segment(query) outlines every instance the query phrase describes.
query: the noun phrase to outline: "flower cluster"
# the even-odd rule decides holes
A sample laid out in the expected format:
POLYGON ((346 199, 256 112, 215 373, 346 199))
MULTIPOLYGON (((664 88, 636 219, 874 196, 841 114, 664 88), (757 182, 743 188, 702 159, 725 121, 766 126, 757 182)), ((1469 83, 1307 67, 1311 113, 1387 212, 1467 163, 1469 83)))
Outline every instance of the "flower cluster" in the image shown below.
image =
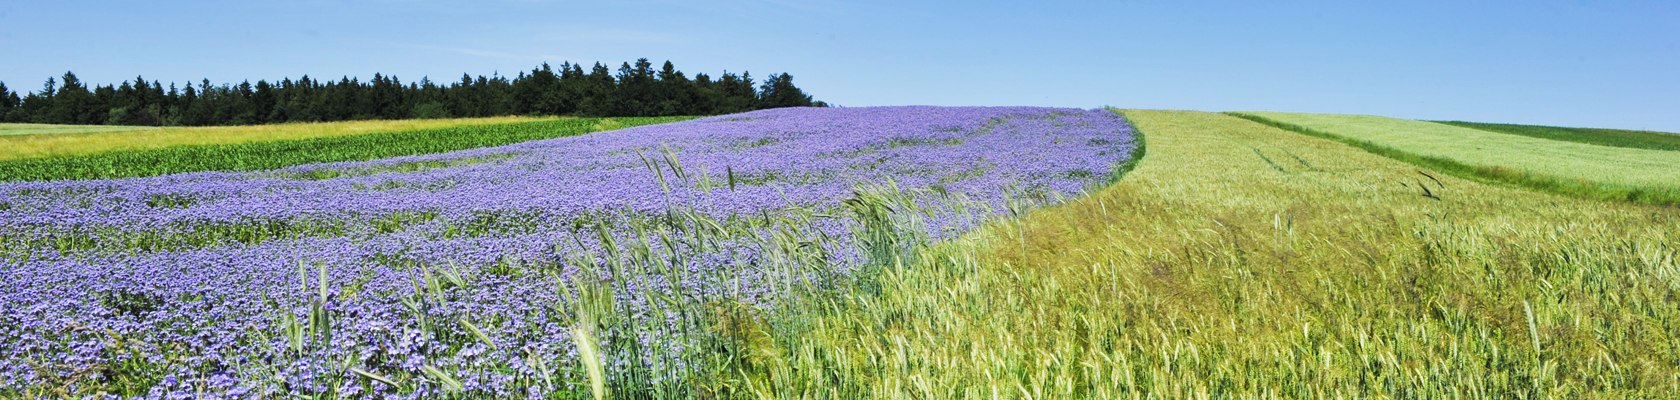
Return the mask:
POLYGON ((572 336, 579 325, 599 326, 611 371, 641 374, 643 383, 679 379, 686 354, 699 352, 704 329, 690 310, 775 307, 779 290, 794 281, 818 283, 871 261, 864 220, 845 204, 875 191, 906 193, 895 218, 929 240, 957 235, 1015 206, 1053 201, 1102 181, 1137 145, 1125 121, 1107 111, 1008 107, 882 107, 878 108, 776 109, 460 152, 238 173, 212 172, 117 180, 0 184, 0 334, 0 395, 112 393, 140 397, 268 396, 290 393, 422 398, 444 392, 480 393, 502 397, 575 389, 578 351, 572 336))

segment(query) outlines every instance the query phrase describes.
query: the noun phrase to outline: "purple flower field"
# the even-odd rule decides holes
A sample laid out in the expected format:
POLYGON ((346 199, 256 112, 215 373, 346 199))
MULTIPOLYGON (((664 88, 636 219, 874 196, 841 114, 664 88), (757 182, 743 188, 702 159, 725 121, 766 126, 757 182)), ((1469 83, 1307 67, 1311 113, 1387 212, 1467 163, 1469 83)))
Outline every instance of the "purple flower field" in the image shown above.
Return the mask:
POLYGON ((103 181, 0 183, 0 397, 111 394, 144 397, 275 397, 292 394, 356 397, 425 398, 448 392, 480 396, 554 397, 552 393, 579 390, 581 368, 573 335, 578 325, 597 327, 610 373, 652 383, 674 382, 707 359, 709 312, 742 308, 767 313, 789 300, 780 294, 793 285, 822 286, 882 259, 881 232, 928 241, 953 237, 1020 207, 1047 203, 1102 183, 1135 149, 1132 129, 1109 111, 1041 108, 880 107, 775 109, 460 152, 239 173, 214 172, 103 181), (870 224, 868 210, 891 210, 890 228, 870 224))

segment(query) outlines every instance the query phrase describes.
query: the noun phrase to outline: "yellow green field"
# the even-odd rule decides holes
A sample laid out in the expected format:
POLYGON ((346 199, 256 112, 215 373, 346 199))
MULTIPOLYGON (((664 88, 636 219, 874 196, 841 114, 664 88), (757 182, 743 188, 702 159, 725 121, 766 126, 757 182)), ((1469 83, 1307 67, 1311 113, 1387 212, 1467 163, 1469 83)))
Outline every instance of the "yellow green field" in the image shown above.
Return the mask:
POLYGON ((6 160, 80 155, 116 151, 154 149, 185 145, 233 144, 264 141, 274 141, 346 136, 378 132, 386 132, 473 125, 487 125, 553 119, 558 117, 525 117, 512 116, 479 118, 380 120, 315 123, 298 123, 240 126, 150 128, 27 124, 7 124, 0 127, 0 160, 6 160), (31 134, 4 134, 8 129, 31 134))
POLYGON ((83 133, 108 132, 143 131, 161 129, 157 127, 97 125, 70 125, 23 123, 0 123, 0 136, 23 135, 83 133))
MULTIPOLYGON (((45 181, 101 179, 163 175, 201 171, 243 171, 273 169, 314 163, 365 160, 399 156, 427 154, 494 146, 683 120, 690 117, 626 117, 620 118, 479 119, 456 121, 457 125, 440 125, 440 121, 408 120, 379 124, 344 123, 276 126, 269 130, 232 128, 198 131, 210 137, 177 136, 177 143, 196 143, 163 146, 159 143, 143 142, 147 147, 98 152, 88 152, 106 142, 72 142, 64 151, 73 153, 42 157, 0 160, 0 181, 45 181), (229 143, 219 141, 240 140, 246 141, 229 143)), ((130 141, 151 136, 148 131, 101 134, 117 141, 130 141)))
MULTIPOLYGON (((1136 169, 1111 186, 1068 204, 1027 214, 922 252, 920 262, 889 269, 878 277, 879 293, 855 289, 846 295, 816 299, 789 314, 772 316, 741 337, 754 348, 738 367, 718 379, 725 391, 771 398, 1661 398, 1680 392, 1680 229, 1680 209, 1563 197, 1453 177, 1330 140, 1295 133, 1222 114, 1136 110, 1123 112, 1147 139, 1147 154, 1136 169)), ((1337 119, 1333 128, 1368 133, 1362 124, 1408 126, 1379 119, 1337 119)))
POLYGON ((1252 112, 1245 112, 1238 115, 1310 134, 1330 137, 1390 156, 1412 160, 1451 173, 1591 198, 1628 200, 1662 204, 1680 204, 1680 152, 1606 146, 1500 133, 1436 123, 1373 116, 1252 112))
POLYGON ((1680 134, 1651 131, 1612 129, 1563 127, 1515 124, 1484 123, 1457 121, 1434 121, 1443 124, 1494 132, 1519 135, 1546 139, 1567 141, 1608 146, 1661 150, 1680 151, 1680 134))

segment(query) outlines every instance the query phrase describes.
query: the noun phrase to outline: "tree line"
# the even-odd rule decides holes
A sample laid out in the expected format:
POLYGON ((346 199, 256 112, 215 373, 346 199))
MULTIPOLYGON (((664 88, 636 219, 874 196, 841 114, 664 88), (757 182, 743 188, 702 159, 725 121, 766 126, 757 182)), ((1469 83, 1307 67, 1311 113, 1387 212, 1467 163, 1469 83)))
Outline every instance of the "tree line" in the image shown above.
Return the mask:
POLYGON ((371 80, 343 77, 336 81, 315 79, 306 75, 301 78, 213 85, 208 79, 179 87, 137 77, 117 85, 88 86, 69 71, 60 78, 48 78, 40 91, 17 93, 0 81, 0 122, 166 126, 232 125, 377 119, 473 117, 512 115, 641 116, 712 115, 781 107, 826 106, 795 86, 789 73, 772 74, 762 82, 755 82, 750 73, 723 73, 715 78, 701 72, 690 78, 667 61, 657 71, 646 58, 621 64, 616 73, 597 61, 587 72, 582 65, 567 62, 554 69, 547 63, 511 78, 495 74, 489 77, 463 74, 459 81, 442 84, 426 79, 404 83, 396 77, 376 73, 371 80))

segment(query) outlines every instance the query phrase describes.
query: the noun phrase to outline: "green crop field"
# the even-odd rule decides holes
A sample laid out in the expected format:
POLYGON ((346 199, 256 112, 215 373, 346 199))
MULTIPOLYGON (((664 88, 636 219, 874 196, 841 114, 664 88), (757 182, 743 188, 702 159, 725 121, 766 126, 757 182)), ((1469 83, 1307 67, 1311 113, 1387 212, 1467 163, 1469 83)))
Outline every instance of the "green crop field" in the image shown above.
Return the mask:
POLYGON ((1598 199, 1610 199, 1659 204, 1680 204, 1680 152, 1604 146, 1500 133, 1435 123, 1373 116, 1246 112, 1234 115, 1302 133, 1336 139, 1377 153, 1411 161, 1457 175, 1513 184, 1559 193, 1598 199))
POLYGON ((99 139, 82 136, 61 143, 75 146, 49 157, 0 160, 0 181, 40 181, 151 176, 194 171, 237 171, 271 169, 311 163, 361 160, 459 150, 581 134, 641 125, 685 120, 689 117, 638 117, 634 118, 586 118, 532 119, 514 118, 464 120, 416 120, 314 124, 290 124, 267 127, 208 128, 198 133, 226 134, 201 138, 180 135, 175 131, 109 134, 113 142, 148 143, 146 137, 182 144, 160 147, 150 145, 98 152, 87 152, 87 148, 106 148, 99 139))
MULTIPOLYGON (((794 310, 768 317, 743 336, 751 348, 736 367, 709 380, 765 398, 1498 398, 1666 397, 1680 390, 1680 265, 1676 263, 1680 210, 1670 207, 1564 198, 1449 176, 1337 143, 1221 114, 1167 111, 1125 111, 1147 141, 1147 156, 1114 185, 1064 205, 989 226, 960 240, 931 245, 912 263, 883 271, 840 295, 815 296, 794 310)), ((1365 118, 1338 121, 1377 122, 1383 126, 1410 125, 1365 118)))
POLYGON ((1436 121, 1438 123, 1495 132, 1527 136, 1539 138, 1616 147, 1662 150, 1680 151, 1680 134, 1648 131, 1590 128, 1581 128, 1469 122, 1459 121, 1436 121))
MULTIPOLYGON (((1115 174, 1054 199, 979 202, 945 188, 904 189, 892 181, 853 183, 836 205, 785 205, 719 218, 680 206, 607 224, 585 210, 567 220, 519 210, 520 202, 538 199, 565 206, 600 201, 667 203, 688 195, 760 190, 754 199, 810 189, 787 178, 809 166, 774 151, 814 149, 866 131, 825 131, 794 147, 782 136, 823 126, 896 126, 888 124, 776 124, 775 111, 616 133, 565 152, 493 153, 450 158, 284 171, 286 183, 263 190, 298 190, 288 201, 352 189, 346 209, 365 197, 436 205, 523 190, 465 214, 449 207, 283 215, 266 219, 198 220, 188 212, 254 204, 288 195, 219 188, 242 180, 1 183, 0 225, 0 259, 39 288, 60 289, 60 272, 128 256, 229 253, 207 272, 178 266, 172 257, 75 275, 99 277, 133 268, 205 275, 204 280, 139 279, 198 293, 205 283, 251 271, 280 272, 262 296, 306 295, 305 308, 263 302, 253 310, 279 315, 229 332, 253 345, 224 348, 237 354, 264 354, 249 379, 318 398, 354 398, 359 390, 410 395, 432 389, 456 398, 506 398, 462 381, 507 376, 506 386, 571 398, 1661 398, 1680 390, 1680 208, 1641 197, 1625 198, 1538 184, 1569 171, 1616 183, 1579 180, 1580 187, 1658 193, 1669 187, 1657 162, 1677 152, 1585 144, 1383 117, 1132 110, 1064 110, 1028 117, 975 119, 964 139, 917 139, 902 131, 827 153, 882 152, 966 161, 948 148, 991 142, 990 155, 1029 145, 982 140, 988 134, 1083 129, 1104 121, 1124 129, 1080 141, 1046 134, 1039 145, 1105 146, 1128 137, 1126 153, 1111 153, 1115 174), (511 243, 560 248, 571 242, 540 238, 558 232, 583 250, 518 261, 505 249, 477 262, 455 264, 372 254, 377 270, 414 292, 383 306, 429 343, 408 356, 443 366, 401 367, 394 358, 331 359, 321 387, 297 386, 271 370, 356 345, 382 355, 395 349, 335 341, 362 328, 360 309, 335 302, 373 300, 393 289, 368 289, 374 272, 336 273, 326 263, 274 265, 273 258, 313 242, 335 257, 370 242, 391 250, 424 243, 462 243, 478 249, 484 239, 521 235, 511 243), (769 276, 771 305, 732 290, 632 292, 647 275, 706 289, 769 276), (936 239, 926 231, 933 216, 951 212, 999 214, 970 231, 936 239), (80 213, 100 222, 126 211, 142 217, 127 225, 50 225, 59 213, 80 213), (707 249, 737 252, 728 270, 694 273, 707 249), (513 318, 477 313, 471 295, 518 305, 513 318), (519 297, 524 283, 559 289, 555 297, 519 297), (499 175, 567 183, 553 186, 496 181, 499 175), (529 342, 577 355, 543 359, 529 342), (773 163, 786 171, 745 173, 753 163, 773 163), (553 330, 568 339, 514 343, 553 330), (862 259, 843 270, 831 250, 862 259), (838 237, 817 227, 846 220, 838 237), (711 141, 727 155, 708 157, 702 146, 711 141), (153 224, 149 217, 184 216, 172 224, 153 224), (479 365, 452 366, 436 360, 463 360, 479 365), (540 170, 564 162, 577 169, 540 170), (733 163, 706 170, 707 160, 733 163)), ((474 148, 687 119, 661 118, 562 118, 239 143, 186 145, 0 161, 0 179, 33 181, 148 176, 190 171, 253 170, 474 148)), ((209 350, 173 344, 141 349, 159 356, 136 362, 122 354, 88 361, 110 377, 40 378, 21 388, 0 388, 0 398, 102 393, 133 395, 163 385, 170 367, 199 373, 223 366, 188 362, 209 350)), ((139 287, 97 293, 117 314, 81 318, 145 318, 172 313, 185 325, 210 298, 139 287)), ((157 329, 143 327, 120 333, 74 332, 110 345, 144 342, 157 329)), ((789 109, 802 122, 824 113, 941 111, 939 109, 789 109)), ((882 170, 892 157, 872 156, 836 169, 882 170)), ((31 335, 58 337, 57 326, 13 324, 31 335)), ((921 135, 951 134, 954 128, 934 122, 921 135)), ((1061 165, 1081 157, 1038 157, 1039 162, 1061 165)), ((1093 177, 1092 169, 1046 175, 1093 177)))
POLYGON ((0 9, 0 399, 882 400, 1423 400, 1680 399, 1680 111, 1680 1, 1410 2, 957 2, 767 1, 715 6, 638 2, 334 2, 332 7, 166 1, 132 2, 18 1, 0 9))
POLYGON ((125 150, 140 150, 192 145, 212 145, 334 137, 421 129, 498 124, 544 120, 554 118, 508 117, 482 118, 383 120, 204 127, 168 127, 162 128, 27 124, 0 124, 0 160, 80 155, 125 150), (15 135, 5 133, 13 130, 20 133, 15 135))
POLYGON ((0 123, 0 136, 58 134, 87 133, 110 132, 124 132, 145 131, 161 129, 156 127, 97 125, 67 125, 23 123, 0 123))

